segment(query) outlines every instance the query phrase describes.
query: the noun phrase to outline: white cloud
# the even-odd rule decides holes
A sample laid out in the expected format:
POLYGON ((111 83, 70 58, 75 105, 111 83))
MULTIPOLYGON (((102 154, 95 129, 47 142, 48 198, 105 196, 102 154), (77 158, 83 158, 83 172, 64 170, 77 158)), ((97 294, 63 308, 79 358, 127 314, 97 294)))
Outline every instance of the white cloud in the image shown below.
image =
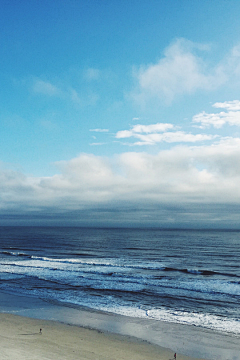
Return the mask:
POLYGON ((238 185, 240 180, 240 166, 238 161, 240 154, 240 139, 226 138, 213 145, 194 147, 180 146, 160 152, 156 155, 150 155, 144 152, 140 153, 132 152, 124 153, 112 159, 83 154, 77 158, 59 164, 62 174, 46 180, 44 187, 61 190, 61 194, 73 195, 77 198, 88 202, 109 201, 124 199, 131 202, 140 199, 159 201, 197 201, 204 202, 213 201, 220 202, 233 201, 240 201, 240 189, 238 185))
POLYGON ((139 124, 134 126, 132 130, 133 132, 140 133, 150 133, 163 132, 167 130, 175 128, 174 127, 174 125, 167 123, 156 123, 158 124, 143 125, 139 124))
POLYGON ((217 108, 221 108, 229 110, 236 111, 240 110, 240 101, 238 100, 235 100, 231 101, 226 101, 222 103, 220 102, 218 102, 212 105, 213 107, 217 108))
POLYGON ((156 123, 158 124, 144 125, 140 125, 140 124, 133 126, 131 130, 123 130, 116 133, 116 138, 118 139, 129 138, 133 138, 141 140, 134 143, 129 143, 129 145, 153 145, 160 142, 174 143, 175 142, 196 142, 200 141, 211 140, 217 137, 216 135, 195 134, 196 135, 182 131, 174 131, 170 132, 166 130, 173 130, 175 129, 174 125, 166 123, 156 123))
POLYGON ((214 135, 196 134, 196 135, 182 131, 179 131, 175 132, 166 132, 162 134, 149 134, 147 135, 137 134, 133 137, 140 139, 142 141, 138 142, 135 142, 134 145, 153 145, 160 142, 173 143, 177 142, 181 143, 184 142, 193 143, 201 141, 210 140, 211 140, 217 137, 218 136, 214 135))
MULTIPOLYGON (((240 80, 240 45, 233 47, 229 53, 213 66, 209 66, 210 61, 207 61, 203 56, 203 51, 211 56, 211 52, 210 47, 194 43, 185 39, 178 39, 165 50, 164 55, 157 63, 143 66, 135 70, 134 74, 137 84, 135 89, 131 95, 135 101, 143 105, 152 99, 160 100, 169 104, 178 96, 186 94, 193 94, 198 90, 211 91, 216 89, 223 85, 228 86, 239 86, 240 80)), ((229 104, 230 107, 235 104, 229 104)))
POLYGON ((156 123, 158 124, 144 125, 139 124, 134 126, 133 126, 131 130, 127 130, 119 131, 116 133, 116 138, 126 138, 130 137, 135 136, 139 133, 152 133, 163 132, 170 129, 172 129, 175 127, 171 124, 165 123, 156 123))
POLYGON ((215 88, 222 84, 226 81, 226 76, 222 66, 217 66, 212 69, 208 69, 204 61, 193 52, 194 49, 203 50, 203 47, 183 39, 179 39, 167 48, 164 53, 164 57, 160 59, 158 63, 149 65, 141 68, 135 74, 138 84, 136 91, 132 94, 135 100, 145 103, 149 98, 156 98, 170 103, 177 95, 186 94, 190 94, 199 89, 210 90, 215 88))
POLYGON ((204 112, 204 111, 194 116, 192 120, 193 123, 200 123, 200 128, 206 128, 212 126, 216 128, 221 128, 223 125, 228 124, 231 126, 235 125, 236 126, 240 126, 240 101, 236 100, 234 101, 213 104, 213 107, 227 109, 227 112, 222 111, 219 113, 209 113, 211 114, 204 112))

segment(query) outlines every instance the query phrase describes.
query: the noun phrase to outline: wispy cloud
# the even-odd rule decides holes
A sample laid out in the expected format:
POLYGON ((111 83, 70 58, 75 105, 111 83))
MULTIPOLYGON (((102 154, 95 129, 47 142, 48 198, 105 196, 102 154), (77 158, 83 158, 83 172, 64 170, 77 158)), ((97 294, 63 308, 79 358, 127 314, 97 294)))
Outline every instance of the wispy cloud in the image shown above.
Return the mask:
POLYGON ((95 129, 91 129, 88 131, 95 132, 101 132, 99 133, 109 132, 109 129, 103 129, 97 128, 95 129))
POLYGON ((207 140, 211 140, 217 137, 214 135, 196 134, 196 135, 182 131, 172 131, 170 132, 166 130, 174 130, 178 128, 172 124, 166 123, 156 123, 158 124, 144 125, 140 125, 140 124, 133 126, 131 130, 124 130, 117 132, 115 137, 118 139, 129 138, 133 138, 141 140, 133 143, 129 143, 129 145, 153 145, 157 143, 164 142, 170 143, 179 142, 179 143, 184 142, 190 142, 190 143, 207 140))
POLYGON ((88 69, 84 71, 84 78, 89 81, 98 80, 100 77, 101 73, 99 69, 93 68, 88 68, 88 69))
POLYGON ((37 93, 49 96, 57 96, 61 95, 62 91, 56 86, 52 84, 52 83, 48 81, 44 81, 40 79, 38 79, 34 81, 33 86, 32 88, 35 93, 37 93))
POLYGON ((83 107, 86 106, 94 106, 98 101, 100 97, 95 91, 94 89, 85 88, 80 82, 74 85, 73 87, 72 82, 74 82, 70 79, 66 80, 67 79, 57 79, 56 84, 52 81, 43 80, 38 78, 38 79, 34 78, 31 82, 31 86, 30 88, 32 93, 49 97, 60 97, 63 101, 72 103, 72 104, 83 107), (84 92, 82 89, 83 86, 84 92))
POLYGON ((87 93, 81 94, 75 89, 71 87, 70 87, 66 90, 65 91, 65 99, 72 101, 73 103, 78 105, 82 107, 91 105, 95 105, 99 99, 99 95, 97 93, 88 91, 87 93))
POLYGON ((127 131, 119 131, 116 135, 117 138, 125 137, 129 137, 132 136, 137 133, 152 133, 163 132, 170 129, 172 129, 175 127, 171 124, 167 123, 155 123, 157 124, 143 125, 139 124, 132 127, 132 129, 127 131))
POLYGON ((106 143, 100 142, 93 142, 95 143, 90 143, 90 146, 99 146, 106 145, 106 143))
POLYGON ((222 111, 218 113, 209 113, 211 114, 204 112, 204 111, 194 116, 192 120, 193 123, 196 124, 200 123, 199 127, 203 129, 212 126, 216 128, 221 128, 223 125, 228 124, 231 126, 235 125, 236 126, 240 126, 240 101, 236 100, 235 101, 223 102, 224 103, 218 102, 214 104, 213 105, 214 108, 220 108, 228 110, 226 111, 222 111))
POLYGON ((135 142, 134 145, 154 145, 157 143, 163 142, 170 143, 181 143, 185 142, 189 143, 193 143, 201 141, 210 140, 212 140, 217 137, 212 135, 199 134, 195 135, 190 133, 187 133, 182 131, 178 131, 176 132, 168 132, 161 134, 136 135, 135 137, 139 139, 140 140, 139 142, 135 142))

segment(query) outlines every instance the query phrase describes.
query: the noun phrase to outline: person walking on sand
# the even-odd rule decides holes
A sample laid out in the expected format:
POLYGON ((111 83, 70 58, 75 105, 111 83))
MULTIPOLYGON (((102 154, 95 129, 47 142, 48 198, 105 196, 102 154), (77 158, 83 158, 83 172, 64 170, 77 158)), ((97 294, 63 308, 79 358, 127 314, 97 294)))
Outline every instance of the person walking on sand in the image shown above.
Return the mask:
POLYGON ((42 328, 40 328, 40 332, 38 333, 42 334, 42 328))
POLYGON ((176 360, 176 352, 174 355, 174 359, 176 360))

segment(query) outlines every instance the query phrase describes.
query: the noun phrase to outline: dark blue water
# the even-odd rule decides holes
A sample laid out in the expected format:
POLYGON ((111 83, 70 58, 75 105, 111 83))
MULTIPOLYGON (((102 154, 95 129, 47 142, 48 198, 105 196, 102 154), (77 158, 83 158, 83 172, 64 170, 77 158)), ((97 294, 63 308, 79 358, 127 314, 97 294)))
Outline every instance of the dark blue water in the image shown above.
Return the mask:
POLYGON ((234 231, 153 230, 144 229, 90 229, 80 228, 0 227, 0 289, 14 293, 34 296, 50 301, 66 303, 71 306, 83 306, 124 315, 194 325, 231 333, 240 334, 240 232, 234 231))

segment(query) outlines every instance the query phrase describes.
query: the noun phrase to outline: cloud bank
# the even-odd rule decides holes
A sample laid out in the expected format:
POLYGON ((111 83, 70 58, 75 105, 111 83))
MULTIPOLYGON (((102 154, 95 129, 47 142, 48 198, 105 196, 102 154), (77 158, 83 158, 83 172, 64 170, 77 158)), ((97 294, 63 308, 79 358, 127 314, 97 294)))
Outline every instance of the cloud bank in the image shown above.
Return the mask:
POLYGON ((207 146, 177 146, 167 150, 163 150, 154 156, 143 152, 126 152, 110 158, 106 158, 89 154, 81 154, 72 160, 56 163, 60 173, 50 177, 34 178, 26 176, 18 172, 1 169, 0 178, 2 199, 0 210, 3 219, 8 215, 8 221, 17 221, 20 213, 26 223, 26 214, 30 214, 30 219, 40 218, 46 222, 52 221, 57 224, 67 223, 71 220, 75 224, 89 224, 93 222, 97 224, 117 225, 121 221, 126 225, 177 226, 181 223, 187 226, 194 226, 194 221, 203 226, 217 224, 221 226, 239 218, 237 211, 240 201, 240 189, 238 185, 240 181, 240 138, 225 138, 214 144, 207 146))

